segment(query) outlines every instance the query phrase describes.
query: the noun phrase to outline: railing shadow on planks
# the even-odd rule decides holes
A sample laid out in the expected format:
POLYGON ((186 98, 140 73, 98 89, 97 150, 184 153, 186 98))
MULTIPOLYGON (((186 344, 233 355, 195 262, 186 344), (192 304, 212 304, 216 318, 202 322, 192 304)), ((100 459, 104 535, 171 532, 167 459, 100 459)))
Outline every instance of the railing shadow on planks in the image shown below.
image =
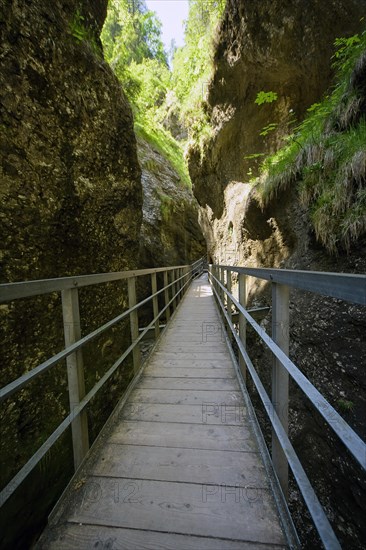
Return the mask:
POLYGON ((163 314, 167 323, 181 300, 191 281, 203 271, 204 260, 201 258, 192 264, 188 265, 108 273, 0 284, 0 303, 61 291, 65 349, 55 355, 0 389, 0 403, 9 398, 39 376, 66 358, 70 412, 61 423, 18 472, 0 492, 0 507, 6 502, 59 438, 71 424, 74 465, 75 471, 81 465, 89 449, 89 438, 86 407, 90 401, 117 370, 131 352, 133 356, 134 375, 136 376, 141 366, 140 343, 149 330, 154 329, 155 338, 159 337, 160 327, 159 321, 163 314), (129 308, 116 317, 85 336, 81 336, 78 288, 116 281, 127 279, 129 308), (83 347, 113 326, 129 317, 132 343, 86 395, 82 351, 83 347), (136 289, 136 278, 151 275, 151 294, 137 304, 136 289), (147 327, 139 330, 138 310, 152 301, 153 319, 147 327), (159 273, 163 275, 163 287, 159 289, 157 277, 159 273), (159 295, 163 297, 163 307, 159 309, 159 295))
POLYGON ((361 439, 289 358, 289 288, 294 288, 366 306, 366 275, 361 275, 275 269, 237 267, 221 265, 208 265, 209 277, 217 303, 225 324, 229 340, 235 341, 238 349, 240 369, 244 383, 249 373, 272 426, 271 460, 274 470, 285 500, 288 493, 288 467, 290 467, 321 540, 326 549, 341 549, 340 544, 335 534, 304 469, 288 437, 289 375, 293 379, 318 412, 335 433, 361 467, 366 470, 366 445, 361 439), (270 282, 272 286, 272 337, 255 321, 246 308, 247 280, 248 276, 270 282), (246 346, 246 328, 248 324, 253 328, 267 348, 271 351, 273 359, 271 398, 267 393, 248 354, 246 346), (233 274, 238 278, 238 300, 232 293, 233 274), (238 323, 234 323, 233 315, 239 316, 238 323))

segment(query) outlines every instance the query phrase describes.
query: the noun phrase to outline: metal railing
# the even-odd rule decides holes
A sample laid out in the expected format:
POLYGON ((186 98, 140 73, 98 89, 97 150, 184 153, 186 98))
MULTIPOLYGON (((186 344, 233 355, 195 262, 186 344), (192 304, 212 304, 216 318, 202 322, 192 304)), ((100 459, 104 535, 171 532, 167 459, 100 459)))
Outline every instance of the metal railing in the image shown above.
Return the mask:
POLYGON ((67 428, 71 423, 74 462, 75 471, 80 465, 89 450, 89 438, 86 406, 99 390, 116 371, 132 351, 133 359, 134 376, 138 375, 141 365, 141 359, 139 343, 150 329, 154 329, 155 337, 159 337, 160 329, 159 319, 164 313, 167 323, 194 277, 203 271, 203 258, 189 265, 69 277, 4 284, 0 284, 0 303, 61 291, 65 349, 55 355, 0 389, 0 402, 4 401, 62 360, 66 358, 70 413, 4 488, 0 493, 0 507, 4 504, 67 428), (83 287, 127 279, 129 308, 117 316, 87 335, 81 337, 78 289, 83 287), (108 329, 126 318, 130 320, 131 344, 86 395, 85 388, 82 348, 108 329), (151 275, 151 295, 137 303, 136 292, 136 278, 151 275), (138 309, 150 302, 152 301, 153 319, 145 329, 139 330, 138 309), (163 273, 163 287, 158 290, 157 273, 163 273), (163 297, 164 306, 159 310, 159 295, 163 297))
POLYGON ((218 305, 226 324, 230 339, 236 342, 239 353, 239 363, 244 382, 248 371, 259 395, 272 426, 272 463, 285 499, 288 493, 288 467, 290 467, 322 542, 327 549, 337 549, 341 547, 288 436, 289 375, 293 379, 315 408, 339 438, 362 468, 366 470, 366 445, 353 430, 289 358, 289 288, 300 289, 366 306, 366 275, 341 274, 292 270, 262 269, 215 265, 210 265, 208 271, 210 280, 218 305), (248 276, 272 282, 272 339, 267 333, 253 318, 246 308, 246 280, 248 276), (246 347, 246 328, 248 322, 272 353, 273 357, 272 378, 272 395, 269 397, 248 354, 246 347), (232 294, 232 273, 238 275, 238 301, 232 294), (234 306, 239 314, 237 329, 234 324, 232 306, 234 306))

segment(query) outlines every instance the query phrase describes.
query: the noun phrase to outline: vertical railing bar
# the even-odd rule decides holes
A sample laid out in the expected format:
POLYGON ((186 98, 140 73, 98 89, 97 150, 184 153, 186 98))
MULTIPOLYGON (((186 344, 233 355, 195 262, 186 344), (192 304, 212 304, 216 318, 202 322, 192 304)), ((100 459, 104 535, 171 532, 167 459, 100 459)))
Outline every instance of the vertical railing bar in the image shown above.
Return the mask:
MULTIPOLYGON (((220 275, 219 279, 223 286, 225 287, 225 273, 224 268, 220 268, 220 272, 219 270, 220 275)), ((223 288, 220 287, 221 292, 221 296, 220 297, 223 305, 225 308, 225 298, 226 296, 223 288)), ((222 314, 223 318, 225 317, 222 314)))
MULTIPOLYGON (((78 289, 74 288, 61 291, 62 301, 63 321, 65 346, 66 348, 77 341, 81 339, 81 331, 79 306, 78 289)), ((85 385, 82 349, 80 349, 66 357, 70 413, 78 406, 85 395, 85 385)), ((74 465, 75 470, 80 466, 89 448, 88 424, 86 411, 82 411, 71 423, 72 436, 74 465)))
MULTIPOLYGON (((181 279, 180 284, 180 301, 182 300, 184 292, 183 286, 185 281, 184 279, 181 279)), ((180 268, 180 277, 183 277, 184 273, 184 269, 182 268, 180 268)))
MULTIPOLYGON (((135 310, 130 313, 130 321, 131 339, 133 343, 138 339, 139 335, 138 312, 139 311, 135 310)), ((128 287, 129 309, 136 305, 137 301, 136 296, 136 276, 128 277, 128 287)), ((141 362, 141 357, 140 344, 138 343, 133 350, 133 361, 134 373, 137 374, 139 370, 141 362)))
MULTIPOLYGON (((285 354, 289 355, 289 287, 281 284, 272 283, 272 338, 285 354)), ((278 359, 274 357, 272 369, 272 402, 287 435, 288 433, 288 412, 289 390, 289 372, 283 367, 278 359)), ((273 429, 272 434, 272 458, 275 470, 281 486, 285 498, 288 499, 288 465, 287 460, 276 435, 273 429)))
MULTIPOLYGON (((174 268, 171 273, 173 285, 171 288, 172 288, 172 296, 175 296, 176 292, 176 271, 174 268)), ((177 303, 176 298, 174 298, 173 303, 173 311, 175 311, 177 306, 177 303)))
MULTIPOLYGON (((168 305, 169 303, 169 289, 167 288, 165 288, 164 292, 165 302, 165 306, 167 306, 166 311, 166 321, 168 322, 170 319, 170 306, 168 305)), ((164 271, 163 277, 164 283, 164 287, 167 287, 168 283, 168 271, 164 271)))
MULTIPOLYGON (((154 296, 153 299, 153 317, 156 319, 154 325, 155 334, 155 338, 156 340, 159 336, 160 332, 159 321, 158 314, 159 316, 158 296, 154 296)), ((156 272, 155 272, 151 274, 151 282, 152 294, 155 294, 157 291, 157 276, 156 272)))
MULTIPOLYGON (((239 286, 238 291, 239 297, 238 295, 239 300, 238 300, 242 307, 246 309, 247 304, 246 283, 246 275, 239 272, 238 281, 239 286)), ((239 337, 245 349, 246 349, 246 320, 243 314, 239 310, 239 337)), ((247 375, 247 369, 246 364, 241 353, 239 356, 239 364, 243 379, 246 385, 247 375)))
MULTIPOLYGON (((232 273, 230 270, 226 270, 226 284, 228 292, 232 293, 232 273)), ((227 306, 227 311, 231 324, 232 322, 232 304, 231 300, 227 294, 227 302, 226 300, 227 306)), ((230 342, 232 342, 232 335, 228 325, 227 333, 230 342)))

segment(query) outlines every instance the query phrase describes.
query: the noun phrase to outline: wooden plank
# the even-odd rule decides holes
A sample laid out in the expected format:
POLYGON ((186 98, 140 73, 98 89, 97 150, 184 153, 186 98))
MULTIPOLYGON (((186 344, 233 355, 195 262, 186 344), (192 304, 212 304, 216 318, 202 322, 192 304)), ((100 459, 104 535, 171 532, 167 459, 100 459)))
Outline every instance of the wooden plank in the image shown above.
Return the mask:
POLYGON ((257 453, 204 450, 146 446, 107 444, 103 449, 98 461, 93 468, 93 475, 144 479, 198 483, 246 487, 248 496, 252 490, 254 499, 256 488, 268 488, 268 484, 260 457, 257 453))
POLYGON ((178 353, 177 351, 171 351, 167 352, 162 350, 158 350, 154 353, 154 357, 152 360, 157 361, 160 359, 164 361, 175 360, 179 359, 182 361, 186 360, 191 361, 203 361, 208 360, 217 362, 221 362, 225 361, 232 369, 233 367, 232 362, 229 354, 223 351, 217 352, 211 352, 209 349, 205 350, 202 349, 202 351, 182 351, 178 353))
POLYGON ((129 444, 165 447, 174 447, 196 449, 240 451, 258 451, 251 431, 247 426, 239 426, 217 425, 212 426, 203 424, 191 424, 164 422, 155 423, 140 421, 125 421, 117 426, 110 436, 110 443, 129 444))
POLYGON ((156 531, 169 531, 181 534, 229 538, 246 541, 284 544, 284 539, 270 493, 264 489, 258 491, 255 497, 248 496, 244 488, 234 487, 144 480, 92 477, 75 493, 75 505, 70 513, 69 522, 94 524, 115 527, 146 529, 156 531))
POLYGON ((210 368, 214 369, 221 368, 226 368, 233 371, 232 362, 228 360, 222 360, 219 362, 212 359, 204 359, 200 360, 198 359, 192 360, 188 358, 182 359, 179 355, 175 359, 171 358, 165 360, 161 358, 152 358, 149 364, 149 368, 162 367, 169 368, 173 367, 196 368, 210 368))
POLYGON ((133 403, 127 403, 121 412, 119 418, 122 420, 142 421, 155 423, 166 422, 218 425, 243 425, 249 422, 247 410, 243 403, 217 403, 212 400, 198 405, 133 403))
MULTIPOLYGON (((228 357, 228 353, 223 348, 222 342, 216 343, 207 340, 207 342, 196 345, 188 343, 187 344, 178 342, 169 344, 169 354, 171 355, 175 354, 198 355, 207 355, 211 357, 218 356, 218 361, 221 355, 223 357, 228 357)), ((157 353, 164 351, 165 346, 160 343, 157 348, 157 353)))
POLYGON ((102 526, 68 524, 59 528, 52 533, 52 538, 45 538, 36 546, 41 550, 89 550, 93 547, 97 550, 107 549, 116 550, 221 550, 285 550, 286 546, 257 544, 244 541, 233 541, 222 538, 218 539, 180 535, 173 533, 149 531, 144 531, 136 529, 115 528, 102 526))
POLYGON ((199 368, 195 369, 184 367, 178 368, 174 367, 170 368, 158 367, 146 367, 145 372, 151 377, 163 377, 196 378, 236 378, 235 372, 233 369, 225 368, 227 369, 214 368, 199 368))
POLYGON ((42 541, 56 541, 54 545, 39 547, 60 549, 89 548, 143 549, 225 550, 270 548, 278 550, 286 546, 265 472, 246 411, 229 351, 222 335, 221 322, 214 305, 211 291, 205 282, 195 281, 164 333, 138 384, 121 410, 106 440, 97 447, 86 471, 79 475, 78 489, 71 494, 60 520, 65 525, 53 529, 42 541))
MULTIPOLYGON (((196 329, 202 327, 202 323, 206 320, 204 316, 198 316, 194 318, 181 315, 181 310, 180 308, 178 313, 177 311, 177 316, 169 323, 168 328, 174 330, 178 329, 183 330, 189 330, 196 329)), ((222 322, 218 315, 212 317, 212 321, 222 324, 222 322)))
POLYGON ((175 330, 167 331, 162 341, 162 347, 170 346, 178 343, 181 344, 185 344, 189 343, 190 345, 199 346, 211 344, 210 340, 215 343, 223 352, 222 348, 221 343, 217 341, 217 337, 215 334, 215 341, 214 339, 214 335, 208 335, 201 327, 194 330, 181 332, 180 330, 175 330), (217 344, 221 344, 219 346, 217 344))
POLYGON ((156 389, 153 391, 139 387, 133 391, 128 401, 130 403, 151 403, 196 405, 210 402, 221 404, 221 403, 230 404, 242 403, 242 394, 238 391, 210 391, 206 390, 202 391, 198 391, 195 389, 187 390, 156 389))
POLYGON ((144 375, 139 382, 138 388, 155 390, 156 389, 185 390, 216 390, 214 391, 240 390, 237 378, 223 379, 218 379, 214 378, 210 379, 203 379, 195 378, 191 379, 187 378, 169 378, 165 377, 161 378, 144 375))

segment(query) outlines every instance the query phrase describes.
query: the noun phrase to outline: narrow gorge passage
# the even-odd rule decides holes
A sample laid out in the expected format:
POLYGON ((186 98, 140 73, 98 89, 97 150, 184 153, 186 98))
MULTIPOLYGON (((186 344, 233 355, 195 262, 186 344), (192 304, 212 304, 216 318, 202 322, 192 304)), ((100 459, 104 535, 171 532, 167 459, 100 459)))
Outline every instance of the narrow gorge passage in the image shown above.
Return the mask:
MULTIPOLYGON (((261 0, 42 0, 0 0, 0 284, 188 265, 205 256, 212 264, 358 274, 366 274, 366 0, 261 0)), ((366 440, 365 307, 293 289, 290 296, 290 357, 359 436, 366 440)), ((290 439, 319 495, 343 548, 365 550, 366 479, 295 386, 290 398, 290 439)), ((70 413, 68 372, 65 360, 10 398, 0 403, 0 492, 70 413)), ((61 291, 0 303, 0 389, 29 372, 65 347, 61 291)), ((36 544, 50 512, 74 473, 71 429, 67 430, 58 444, 48 452, 30 476, 0 510, 0 548, 29 550, 36 544)), ((83 337, 128 308, 130 298, 127 281, 115 281, 92 288, 79 288, 80 332, 83 337)), ((132 342, 129 318, 91 342, 82 350, 86 392, 97 384, 132 342)), ((91 444, 96 438, 134 376, 131 357, 87 407, 91 444)), ((289 507, 304 550, 321 546, 295 483, 290 482, 289 507)), ((270 285, 248 277, 245 298, 249 309, 260 309, 260 328, 271 334, 272 304, 270 285)), ((272 359, 249 327, 247 337, 256 370, 270 388, 272 359)), ((136 298, 143 301, 153 290, 150 275, 137 281, 136 298)), ((139 329, 149 325, 154 314, 151 303, 139 311, 139 329)), ((257 414, 270 449, 271 430, 261 412, 257 414)), ((197 379, 197 391, 214 391, 210 379, 197 379)), ((262 409, 254 388, 248 383, 248 392, 258 412, 262 409)), ((153 381, 158 399, 164 389, 158 376, 153 381)), ((184 376, 177 391, 194 390, 184 376)), ((162 272, 154 281, 159 289, 165 284, 162 272)), ((135 399, 147 398, 143 385, 135 399)), ((238 293, 238 279, 233 276, 233 292, 238 293)), ((146 339, 144 351, 150 349, 154 341, 146 339)), ((161 293, 158 306, 166 299, 161 293)))
POLYGON ((203 275, 193 282, 146 365, 142 375, 123 407, 115 415, 115 421, 99 443, 59 506, 57 521, 51 523, 37 545, 39 549, 64 549, 102 547, 111 539, 118 547, 127 548, 227 549, 251 548, 284 549, 288 543, 282 529, 269 481, 252 428, 250 415, 244 401, 207 275, 203 275))

